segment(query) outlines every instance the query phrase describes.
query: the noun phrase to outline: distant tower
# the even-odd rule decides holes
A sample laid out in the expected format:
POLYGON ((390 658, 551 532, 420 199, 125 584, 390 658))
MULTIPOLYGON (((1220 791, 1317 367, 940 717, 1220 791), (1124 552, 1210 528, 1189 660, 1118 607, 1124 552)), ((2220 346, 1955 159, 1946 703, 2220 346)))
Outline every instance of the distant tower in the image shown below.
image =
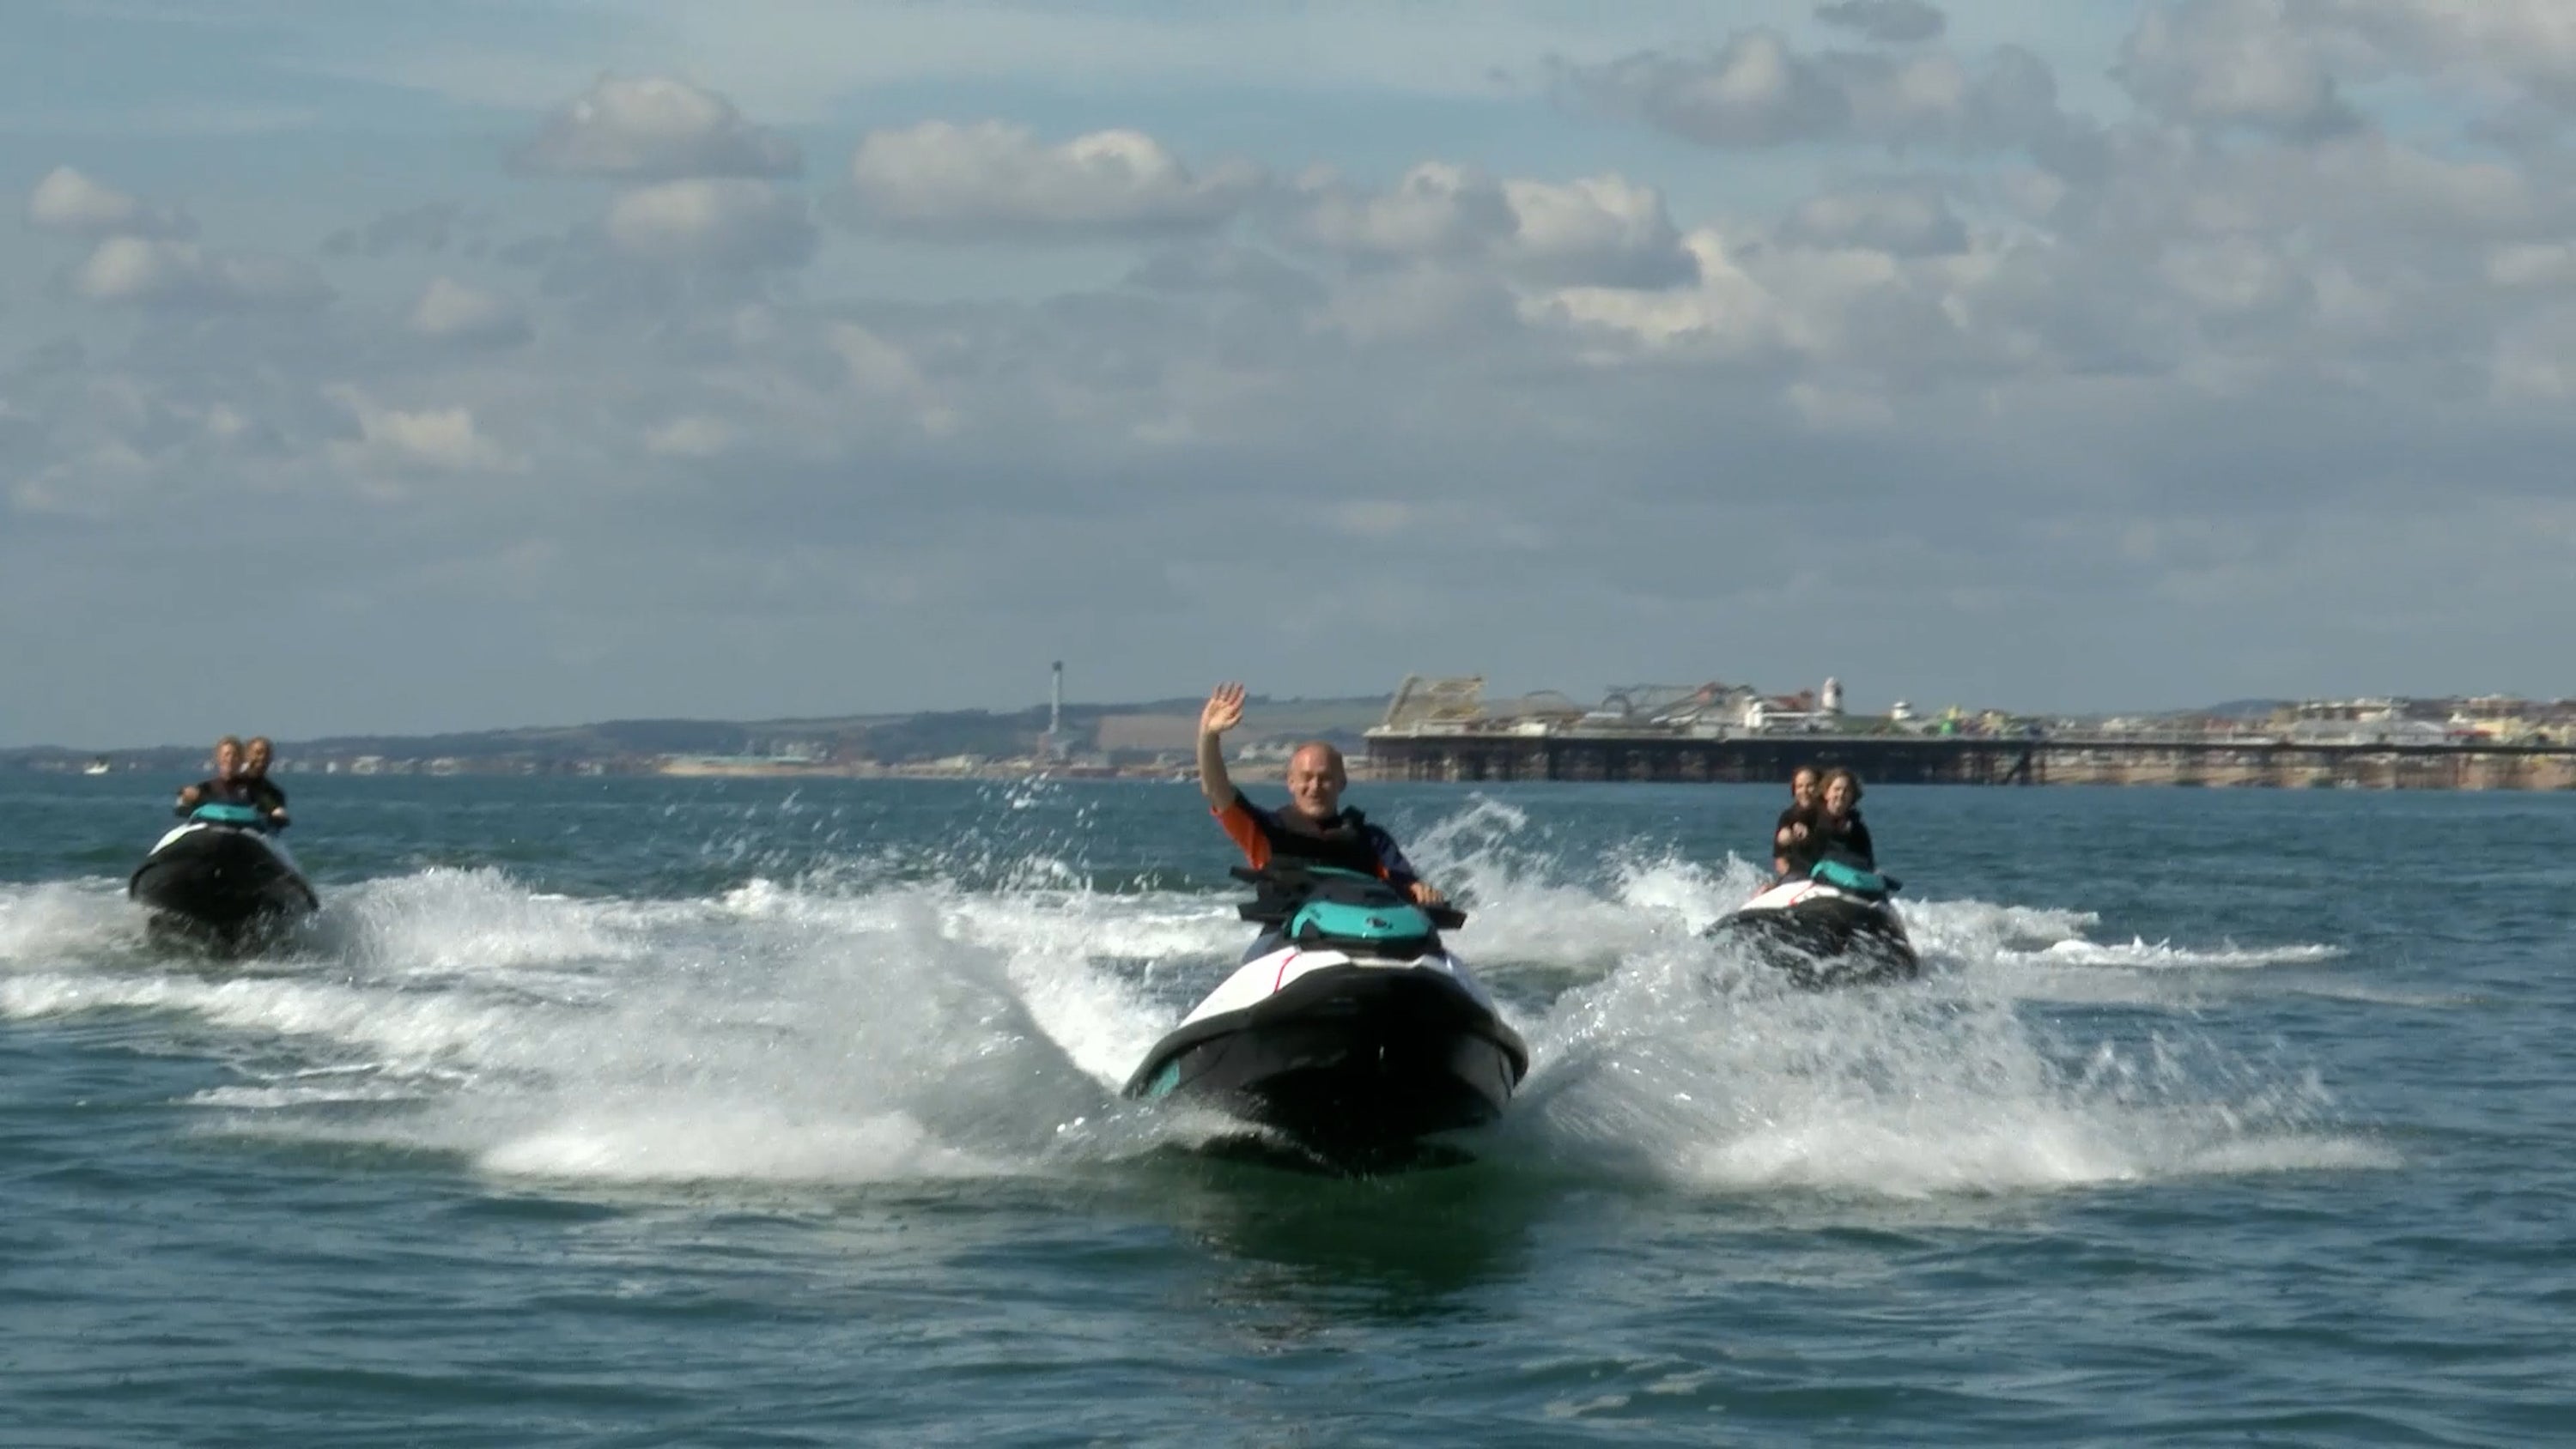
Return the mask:
POLYGON ((1823 684, 1820 702, 1822 714, 1839 716, 1842 712, 1843 706, 1843 694, 1841 686, 1837 678, 1828 677, 1823 684))
POLYGON ((1061 720, 1064 666, 1060 659, 1051 664, 1051 690, 1048 728, 1041 744, 1041 758, 1051 761, 1060 760, 1065 756, 1061 720))

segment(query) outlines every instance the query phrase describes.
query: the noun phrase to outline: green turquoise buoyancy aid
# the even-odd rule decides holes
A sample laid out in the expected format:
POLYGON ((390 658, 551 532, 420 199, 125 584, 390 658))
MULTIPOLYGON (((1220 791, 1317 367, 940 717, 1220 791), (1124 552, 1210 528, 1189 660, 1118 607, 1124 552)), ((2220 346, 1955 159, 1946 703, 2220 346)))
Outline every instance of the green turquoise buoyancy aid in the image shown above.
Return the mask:
POLYGON ((263 822, 260 812, 254 806, 225 803, 209 803, 196 806, 189 817, 192 822, 241 826, 256 826, 263 822))
POLYGON ((1898 888, 1898 883, 1873 871, 1866 870, 1832 859, 1824 859, 1817 862, 1811 869, 1810 878, 1835 888, 1873 897, 1883 896, 1898 888))
POLYGON ((1284 924, 1285 939, 1303 945, 1342 943, 1382 947, 1402 945, 1426 949, 1436 931, 1429 914, 1375 877, 1319 869, 1314 872, 1324 888, 1299 904, 1284 924))

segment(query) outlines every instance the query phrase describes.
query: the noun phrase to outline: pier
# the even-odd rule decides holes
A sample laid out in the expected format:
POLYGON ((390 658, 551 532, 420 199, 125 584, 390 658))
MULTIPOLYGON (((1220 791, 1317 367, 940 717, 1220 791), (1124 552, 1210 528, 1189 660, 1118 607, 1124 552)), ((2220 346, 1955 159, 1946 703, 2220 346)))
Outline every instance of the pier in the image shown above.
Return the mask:
POLYGON ((2248 724, 2217 728, 2078 731, 2037 726, 1972 730, 1900 719, 1844 718, 1835 703, 1762 728, 1741 723, 1773 718, 1741 688, 1630 686, 1588 710, 1555 695, 1487 707, 1480 677, 1407 678, 1379 726, 1365 731, 1364 770, 1387 780, 1777 783, 1802 766, 1850 768, 1870 783, 2513 790, 2576 789, 2576 741, 2422 737, 2393 731, 2336 739, 2299 738, 2248 724))
POLYGON ((2026 737, 1764 734, 1703 737, 1647 732, 1591 731, 1550 732, 1379 730, 1366 735, 1366 758, 1376 779, 1425 781, 1781 782, 1800 766, 1852 768, 1867 783, 2018 785, 2138 785, 2303 788, 2576 789, 2576 749, 2564 746, 2323 744, 2240 738, 2026 737))

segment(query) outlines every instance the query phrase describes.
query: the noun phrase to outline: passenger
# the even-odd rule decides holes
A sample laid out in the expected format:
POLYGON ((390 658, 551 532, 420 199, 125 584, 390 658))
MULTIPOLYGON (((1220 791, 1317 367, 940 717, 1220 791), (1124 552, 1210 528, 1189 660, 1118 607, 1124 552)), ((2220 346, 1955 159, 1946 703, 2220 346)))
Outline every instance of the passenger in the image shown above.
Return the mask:
POLYGON ((1325 741, 1310 741, 1296 748, 1287 770, 1288 805, 1275 813, 1252 805, 1230 781, 1224 762, 1221 735, 1241 722, 1245 690, 1241 684, 1228 682, 1213 691, 1203 711, 1196 743, 1202 791, 1223 828, 1257 870, 1279 859, 1375 875, 1404 891, 1419 905, 1441 904, 1446 897, 1418 877, 1386 830, 1367 823, 1358 811, 1341 809, 1340 800, 1348 779, 1341 751, 1325 741))
POLYGON ((1863 788, 1852 770, 1838 768, 1825 775, 1815 821, 1816 856, 1831 854, 1847 856, 1865 869, 1876 871, 1873 845, 1869 831, 1858 810, 1863 788))
POLYGON ((173 813, 185 817, 201 804, 250 804, 250 790, 241 773, 243 746, 237 736, 225 735, 214 746, 214 775, 182 789, 178 794, 173 813))
POLYGON ((1792 803, 1779 814, 1774 833, 1774 868, 1776 877, 1785 878, 1792 875, 1793 860, 1804 855, 1811 869, 1813 861, 1802 846, 1811 832, 1820 776, 1813 766, 1801 766, 1792 775, 1792 803))
POLYGON ((244 753, 241 777, 249 793, 249 803, 260 809, 269 829, 284 829, 289 823, 285 792, 267 778, 273 752, 272 743, 268 737, 256 736, 249 740, 244 753))

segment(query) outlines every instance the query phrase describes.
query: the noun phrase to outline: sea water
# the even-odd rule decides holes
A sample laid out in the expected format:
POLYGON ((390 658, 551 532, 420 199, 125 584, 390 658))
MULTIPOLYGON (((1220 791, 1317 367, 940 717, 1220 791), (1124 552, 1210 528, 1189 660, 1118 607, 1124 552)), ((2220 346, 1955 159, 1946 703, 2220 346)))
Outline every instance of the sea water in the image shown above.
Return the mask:
POLYGON ((1752 891, 1777 788, 1360 785, 1358 802, 1473 914, 1453 937, 1532 1045, 1531 1075, 1501 1124, 1463 1139, 1473 1164, 1355 1181, 1210 1154, 1224 1119, 1121 1101, 1118 1084, 1241 949, 1229 847, 1185 784, 287 778, 321 916, 263 956, 218 964, 154 947, 121 882, 163 825, 168 779, 15 776, 0 799, 0 1444, 39 1445, 1570 1444, 2542 1443, 2576 1438, 2576 1050, 2576 796, 1875 788, 1864 805, 1930 974, 1912 988, 1801 995, 1698 933, 1752 891))

